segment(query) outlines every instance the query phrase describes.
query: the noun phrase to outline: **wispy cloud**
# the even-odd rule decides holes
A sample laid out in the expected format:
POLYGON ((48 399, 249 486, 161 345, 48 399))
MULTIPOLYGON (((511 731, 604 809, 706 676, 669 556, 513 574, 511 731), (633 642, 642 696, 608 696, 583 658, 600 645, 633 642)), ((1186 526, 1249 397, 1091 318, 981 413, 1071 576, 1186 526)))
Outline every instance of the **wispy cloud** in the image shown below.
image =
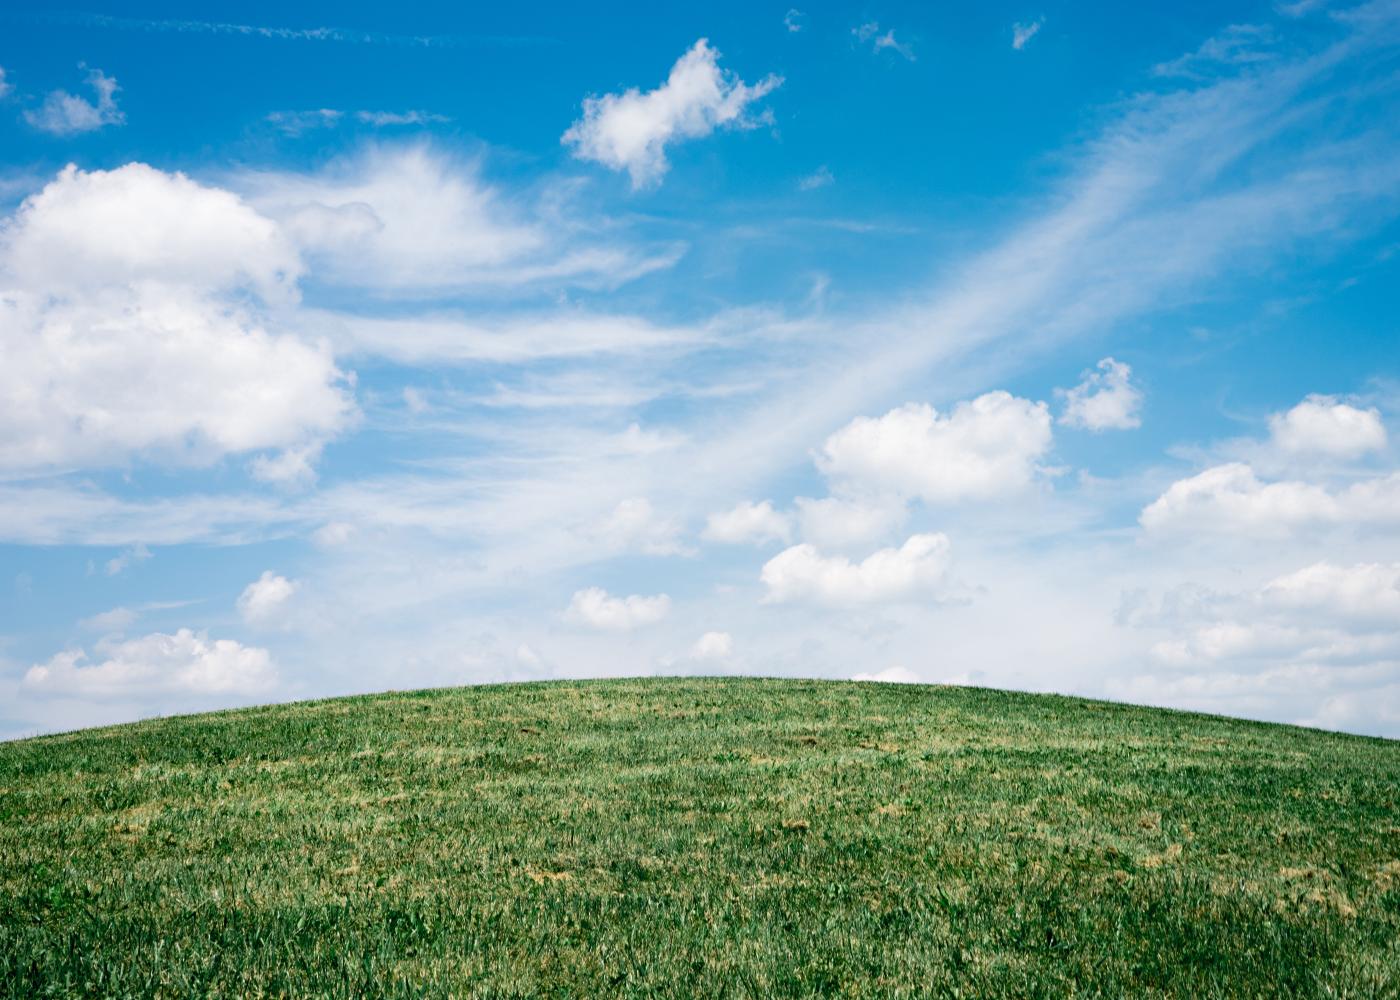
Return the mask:
POLYGON ((894 28, 881 32, 879 23, 874 21, 864 23, 852 29, 852 33, 859 42, 870 43, 874 52, 885 50, 893 51, 910 61, 917 61, 912 46, 907 42, 897 40, 894 28))
POLYGON ((334 128, 347 121, 351 121, 377 128, 439 124, 447 123, 453 120, 448 116, 421 110, 410 110, 398 112, 369 110, 347 111, 336 109, 314 109, 297 111, 273 111, 263 119, 287 135, 296 136, 323 128, 334 128))
POLYGON ((520 45, 557 44, 557 39, 534 35, 461 34, 445 35, 405 35, 330 26, 310 27, 289 27, 188 19, 135 18, 87 12, 29 12, 10 12, 10 17, 59 25, 163 33, 219 35, 259 39, 421 47, 459 47, 477 45, 515 46, 520 45))
POLYGON ((125 124, 125 115, 116 105, 115 95, 119 88, 116 79, 108 76, 99 69, 91 69, 88 74, 87 83, 94 90, 95 100, 91 101, 63 90, 56 90, 49 93, 39 108, 26 111, 23 117, 31 126, 54 135, 65 136, 94 131, 109 125, 125 124))
POLYGON ((1031 21, 1014 23, 1012 30, 1012 48, 1018 51, 1022 50, 1035 36, 1042 29, 1044 22, 1044 17, 1039 17, 1031 21))

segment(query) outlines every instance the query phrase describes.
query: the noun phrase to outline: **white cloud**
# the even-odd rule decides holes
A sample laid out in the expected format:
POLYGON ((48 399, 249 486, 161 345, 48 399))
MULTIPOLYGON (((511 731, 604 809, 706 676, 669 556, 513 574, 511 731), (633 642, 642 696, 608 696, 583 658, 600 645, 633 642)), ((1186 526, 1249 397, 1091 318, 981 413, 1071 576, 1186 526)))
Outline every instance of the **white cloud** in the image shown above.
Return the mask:
POLYGON ((1400 564, 1369 563, 1341 566, 1321 562, 1272 580, 1261 589, 1260 604, 1275 609, 1290 617, 1300 611, 1305 611, 1315 617, 1341 624, 1359 626, 1376 625, 1400 632, 1400 564))
POLYGON ((8 282, 47 294, 73 296, 93 290, 161 283, 224 291, 248 286, 266 301, 294 301, 302 266, 295 249, 272 220, 263 217, 232 192, 202 185, 179 173, 167 173, 138 162, 108 171, 84 171, 69 165, 39 192, 27 198, 0 233, 0 274, 8 282))
POLYGON ((879 24, 875 22, 866 22, 852 29, 852 33, 860 42, 870 42, 874 51, 878 52, 886 49, 896 52, 911 62, 917 60, 912 48, 907 42, 901 42, 897 40, 893 28, 881 33, 879 24))
POLYGON ((766 602, 807 601, 837 607, 907 600, 936 591, 944 581, 948 563, 948 538, 940 534, 913 534, 901 548, 883 548, 857 564, 842 556, 823 556, 812 544, 804 543, 791 547, 768 561, 762 569, 761 579, 767 588, 766 602))
POLYGON ((1227 68, 1264 62, 1274 58, 1271 48, 1277 37, 1276 32, 1269 25, 1233 24, 1227 26, 1216 35, 1206 40, 1196 51, 1157 65, 1153 70, 1155 75, 1166 77, 1181 77, 1199 79, 1227 68))
POLYGON ((793 8, 788 10, 784 18, 784 24, 789 33, 797 33, 803 31, 804 25, 805 13, 793 8))
POLYGON ((659 516, 648 499, 637 497, 622 500, 605 519, 595 526, 591 533, 610 549, 617 552, 636 551, 652 555, 688 554, 690 550, 680 540, 680 525, 677 519, 659 516))
POLYGON ((883 539, 902 526, 908 515, 904 502, 884 499, 851 499, 832 497, 817 499, 800 497, 795 500, 802 538, 822 549, 844 549, 855 546, 862 546, 883 539))
POLYGON ((1012 48, 1018 51, 1022 50, 1040 30, 1044 23, 1044 18, 1040 17, 1028 22, 1018 22, 1013 25, 1012 32, 1012 48))
POLYGON ((835 180, 833 173, 826 165, 822 165, 814 172, 799 179, 798 186, 799 191, 807 192, 830 186, 835 180))
POLYGON ((96 95, 95 103, 61 90, 51 91, 37 110, 25 111, 24 118, 31 126, 54 135, 65 136, 97 130, 108 125, 119 125, 125 122, 125 114, 116 106, 115 93, 119 88, 115 79, 107 76, 99 69, 91 69, 87 81, 96 95))
POLYGON ((1098 371, 1084 372, 1081 383, 1062 393, 1067 401, 1059 423, 1097 432, 1112 429, 1131 429, 1141 426, 1139 414, 1143 395, 1130 381, 1131 367, 1108 356, 1097 363, 1098 371))
POLYGON ((297 583, 268 570, 245 588, 237 600, 237 608, 245 623, 252 625, 265 625, 274 621, 285 612, 287 603, 300 587, 297 583))
POLYGON ((7 81, 6 72, 3 67, 0 67, 0 100, 2 100, 10 95, 13 90, 13 86, 7 81))
POLYGON ((866 682, 909 684, 922 683, 922 679, 912 671, 902 666, 894 666, 877 672, 864 672, 853 675, 850 679, 854 681, 866 682))
POLYGON ((705 633, 699 638, 690 651, 690 658, 694 660, 703 661, 726 660, 733 654, 733 640, 731 635, 726 632, 710 631, 705 633))
POLYGON ((156 633, 129 641, 101 641, 94 648, 101 662, 90 663, 84 650, 72 650, 57 654, 46 663, 30 667, 22 680, 22 690, 34 694, 102 699, 181 695, 257 694, 273 688, 278 676, 267 649, 244 646, 233 640, 209 640, 205 634, 183 629, 173 634, 156 633))
POLYGON ((574 593, 565 614, 568 619, 600 630, 611 631, 628 631, 658 622, 669 613, 671 603, 669 595, 613 597, 603 588, 591 587, 574 593))
POLYGON ((124 631, 138 619, 138 612, 126 607, 116 607, 92 616, 83 620, 79 623, 82 628, 95 632, 110 633, 119 633, 124 631))
POLYGON ((765 500, 758 503, 743 501, 730 510, 709 514, 702 537, 708 540, 733 544, 760 544, 773 541, 787 541, 791 536, 792 525, 790 516, 775 509, 771 501, 765 500))
POLYGON ((345 522, 329 522, 318 529, 312 534, 312 539, 315 544, 323 548, 333 548, 343 545, 351 539, 355 532, 354 526, 345 522))
POLYGON ((136 544, 129 547, 120 554, 107 561, 105 565, 105 573, 109 576, 116 576, 122 573, 133 563, 151 558, 151 554, 148 548, 142 544, 136 544))
POLYGON ((137 455, 191 462, 210 462, 226 454, 306 446, 340 431, 354 409, 328 347, 269 332, 258 299, 278 305, 295 302, 300 260, 275 225, 230 193, 136 163, 115 170, 86 172, 70 166, 23 204, 0 233, 0 378, 0 469, 117 465, 137 455))
POLYGON ((1285 413, 1272 415, 1269 422, 1272 443, 1284 452, 1289 454, 1324 455, 1342 458, 1354 458, 1366 453, 1384 449, 1388 437, 1376 408, 1362 410, 1338 401, 1333 397, 1314 394, 1285 413))
POLYGON ((750 116, 748 107, 778 87, 783 79, 771 74, 752 86, 718 67, 719 53, 702 38, 675 63, 664 85, 644 93, 634 87, 624 93, 585 98, 582 117, 563 134, 561 142, 572 147, 576 157, 597 162, 616 170, 628 170, 634 189, 657 185, 669 168, 666 147, 680 140, 705 137, 719 128, 751 128, 765 120, 750 116))
POLYGON ((1233 533, 1285 537, 1297 529, 1330 525, 1379 525, 1400 523, 1400 473, 1358 481, 1339 491, 1297 479, 1264 483, 1246 463, 1227 463, 1176 482, 1142 511, 1139 521, 1148 531, 1188 533, 1233 533))
POLYGON ((309 131, 337 126, 348 119, 376 128, 438 124, 452 121, 448 116, 420 110, 410 110, 399 112, 375 110, 361 110, 350 112, 337 109, 318 109, 294 111, 276 111, 268 114, 264 120, 287 135, 299 136, 309 131))
POLYGON ((1004 495, 1024 488, 1034 476, 1037 461, 1051 447, 1051 420, 1046 404, 1018 398, 1003 391, 994 391, 956 405, 947 417, 926 404, 909 403, 878 418, 860 417, 829 437, 817 457, 817 465, 841 490, 887 492, 935 503, 1004 495))
POLYGON ((257 456, 249 465, 249 471, 253 478, 266 483, 305 486, 316 480, 315 463, 321 455, 322 447, 320 441, 310 444, 286 448, 277 454, 257 456))
POLYGON ((243 171, 229 181, 262 213, 275 221, 313 265, 319 281, 396 298, 435 297, 455 289, 490 290, 495 296, 522 286, 547 283, 610 287, 675 262, 680 250, 670 245, 651 252, 597 239, 596 228, 566 215, 558 198, 535 205, 519 203, 483 179, 479 162, 464 161, 421 142, 409 145, 373 145, 311 173, 283 171, 243 171))

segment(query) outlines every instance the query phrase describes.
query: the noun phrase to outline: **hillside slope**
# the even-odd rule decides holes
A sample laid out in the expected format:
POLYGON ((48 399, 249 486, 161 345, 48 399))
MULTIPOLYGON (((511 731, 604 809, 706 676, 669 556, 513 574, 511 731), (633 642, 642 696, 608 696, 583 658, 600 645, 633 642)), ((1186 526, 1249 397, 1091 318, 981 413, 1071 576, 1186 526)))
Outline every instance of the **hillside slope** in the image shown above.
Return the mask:
POLYGON ((1061 698, 955 688, 740 679, 653 679, 486 687, 389 694, 155 721, 0 745, 0 995, 673 996, 1400 996, 1400 743, 1061 698))

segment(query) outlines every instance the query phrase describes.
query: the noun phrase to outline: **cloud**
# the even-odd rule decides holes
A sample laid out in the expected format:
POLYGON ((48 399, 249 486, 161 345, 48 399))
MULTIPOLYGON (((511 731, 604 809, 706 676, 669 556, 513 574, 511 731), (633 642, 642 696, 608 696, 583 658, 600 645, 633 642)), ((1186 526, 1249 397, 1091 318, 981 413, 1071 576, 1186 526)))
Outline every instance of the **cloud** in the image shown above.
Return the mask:
POLYGON ((866 672, 855 674, 849 679, 859 682, 894 683, 899 684, 915 684, 922 683, 922 679, 912 671, 902 666, 894 666, 874 673, 866 672))
POLYGON ((731 635, 726 632, 711 631, 705 633, 699 638, 690 651, 690 659, 700 661, 708 661, 725 660, 731 657, 733 652, 733 640, 731 635))
POLYGON ((268 625, 284 613, 287 603, 300 587, 297 583, 267 569, 257 580, 247 585, 237 600, 237 608, 244 622, 250 625, 268 625))
POLYGON ((1041 29, 1044 23, 1044 17, 1039 17, 1031 21, 1014 23, 1012 30, 1012 49, 1019 51, 1023 49, 1041 29))
POLYGON ((878 418, 859 417, 827 439, 816 458, 819 469, 842 489, 855 492, 888 492, 937 504, 982 497, 996 497, 1020 490, 1030 482, 1036 470, 1036 461, 1046 453, 1052 441, 1051 420, 1046 404, 1017 398, 999 390, 957 404, 946 417, 927 404, 909 403, 878 418))
MULTIPOLYGON (((1138 627, 1165 628, 1169 635, 1151 647, 1151 656, 1160 666, 1189 675, 1191 671, 1223 671, 1226 676, 1294 671, 1300 678, 1310 676, 1312 685, 1370 686, 1380 681, 1394 684, 1400 664, 1400 564, 1364 563, 1345 565, 1322 561, 1274 578, 1255 590, 1222 593, 1200 590, 1188 601, 1164 602, 1156 613, 1137 617, 1138 627), (1335 671, 1337 680, 1324 680, 1317 671, 1335 671)), ((1196 673, 1197 681, 1205 684, 1212 673, 1196 673)))
POLYGON ((0 231, 0 374, 0 469, 112 466, 139 455, 201 465, 227 454, 300 447, 336 434, 350 422, 354 407, 327 346, 268 331, 265 308, 295 303, 301 261, 274 224, 232 194, 138 163, 114 170, 85 172, 70 165, 42 190, 26 200, 0 231))
POLYGON ((295 249, 274 224, 229 191, 201 185, 180 173, 167 173, 138 162, 109 171, 83 171, 69 164, 39 192, 27 198, 0 232, 0 276, 25 288, 67 296, 102 289, 155 282, 223 291, 247 287, 264 299, 282 302, 294 299, 303 267, 295 249))
POLYGON ((1226 27, 1218 34, 1208 39, 1195 51, 1155 66, 1153 71, 1156 76, 1200 79, 1226 68, 1265 62, 1275 57, 1270 48, 1277 38, 1274 29, 1267 25, 1234 24, 1226 27))
POLYGON ((1082 381, 1070 390, 1063 391, 1066 406, 1058 422, 1066 425, 1098 432, 1111 429, 1131 429, 1141 426, 1139 412, 1142 402, 1142 392, 1130 383, 1131 367, 1108 356, 1097 363, 1098 371, 1085 372, 1082 381))
POLYGON ((8 82, 4 68, 0 66, 0 100, 3 100, 11 94, 13 90, 13 86, 8 82))
POLYGON ((881 540, 902 526, 909 514, 903 501, 884 498, 851 499, 832 497, 818 499, 799 497, 795 502, 801 537, 822 549, 844 549, 881 540))
POLYGON ((835 179, 833 174, 827 166, 823 165, 814 172, 801 178, 798 182, 798 189, 803 192, 808 192, 829 186, 834 183, 835 179))
POLYGON ((90 664, 84 650, 72 650, 57 654, 44 664, 32 666, 24 676, 20 689, 30 694, 104 699, 148 697, 162 695, 248 695, 268 691, 277 683, 277 672, 267 649, 244 646, 234 640, 209 640, 205 634, 182 629, 173 634, 154 633, 131 641, 100 641, 94 649, 101 660, 90 664))
POLYGON ((609 515, 592 529, 591 534, 613 552, 635 551, 650 555, 667 555, 690 554, 691 550, 680 541, 680 524, 676 519, 659 516, 648 499, 640 497, 621 500, 609 515))
POLYGON ((1305 481, 1289 480, 1263 483, 1248 464, 1235 462, 1217 466, 1172 484, 1160 497, 1142 510, 1139 521, 1150 532, 1241 534, 1282 538, 1297 530, 1325 526, 1371 526, 1400 524, 1400 473, 1360 480, 1340 490, 1305 481))
POLYGON ((106 76, 100 69, 91 69, 86 80, 95 92, 96 103, 60 90, 50 92, 37 110, 27 110, 23 116, 31 126, 54 135, 65 136, 98 130, 109 125, 125 124, 125 115, 116 105, 115 94, 119 88, 115 78, 106 76))
POLYGON ((1333 397, 1313 394, 1285 413, 1272 415, 1269 422, 1272 443, 1284 453, 1299 455, 1323 455, 1341 458, 1354 458, 1366 453, 1383 450, 1388 439, 1377 408, 1361 410, 1340 402, 1333 397))
POLYGON ((773 541, 787 541, 791 536, 792 525, 789 515, 776 511, 771 501, 765 500, 758 503, 743 501, 730 510, 709 514, 702 537, 708 540, 732 544, 761 544, 773 541))
POLYGON ((804 28, 805 13, 793 8, 788 10, 784 17, 784 25, 789 33, 796 33, 801 32, 804 28))
POLYGON ((440 114, 421 110, 410 110, 399 112, 376 110, 358 110, 353 112, 324 108, 318 109, 291 111, 275 111, 266 115, 264 120, 288 136, 299 136, 307 132, 325 128, 334 128, 348 120, 377 128, 438 124, 450 122, 452 118, 440 114))
POLYGON ((591 587, 574 593, 565 615, 570 620, 604 631, 629 631, 661 621, 669 613, 671 602, 667 594, 649 596, 632 595, 624 598, 612 597, 603 588, 591 587))
POLYGON ((702 38, 675 63, 664 85, 644 93, 634 87, 624 93, 585 98, 582 117, 563 134, 561 141, 572 148, 576 157, 629 173, 634 189, 656 186, 669 168, 665 149, 680 140, 704 137, 721 128, 753 128, 766 119, 749 115, 749 107, 781 85, 782 78, 771 74, 750 87, 735 75, 718 67, 719 53, 702 38))
POLYGON ((136 544, 128 548, 117 556, 107 561, 105 565, 105 572, 107 576, 114 576, 119 575, 135 562, 151 559, 151 554, 148 548, 142 544, 136 544))
POLYGON ((911 62, 916 61, 916 57, 910 45, 906 42, 897 41, 893 28, 881 34, 879 24, 875 22, 866 22, 852 29, 852 33, 860 42, 871 42, 873 51, 878 52, 886 49, 896 52, 911 62))
POLYGON ((312 172, 244 170, 228 180, 262 214, 278 223, 289 240, 314 269, 319 283, 392 298, 438 298, 453 291, 471 290, 501 296, 515 289, 542 285, 612 287, 673 264, 682 250, 678 246, 640 247, 598 238, 599 225, 569 217, 567 202, 553 195, 536 205, 522 202, 483 180, 480 162, 461 160, 423 141, 407 145, 371 145, 312 172))
POLYGON ((804 543, 791 547, 768 561, 762 569, 761 579, 767 588, 765 602, 776 603, 802 601, 837 607, 901 601, 934 592, 944 583, 948 562, 948 538, 940 534, 913 534, 901 548, 881 549, 857 564, 842 556, 823 556, 812 544, 804 543))
POLYGON ((129 608, 120 606, 97 614, 83 620, 79 623, 80 627, 94 632, 111 633, 118 633, 123 632, 133 624, 139 616, 138 612, 129 608))

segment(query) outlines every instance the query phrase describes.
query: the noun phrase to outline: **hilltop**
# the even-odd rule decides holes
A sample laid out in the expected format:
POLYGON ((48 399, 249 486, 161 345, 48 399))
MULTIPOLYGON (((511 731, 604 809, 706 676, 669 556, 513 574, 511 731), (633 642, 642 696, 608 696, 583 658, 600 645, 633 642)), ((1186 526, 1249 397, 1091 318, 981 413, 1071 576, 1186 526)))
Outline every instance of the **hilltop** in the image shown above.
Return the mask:
POLYGON ((1400 985, 1400 742, 1066 698, 963 688, 745 679, 652 679, 531 684, 393 693, 151 721, 0 745, 0 995, 661 996, 1397 996, 1400 985))

